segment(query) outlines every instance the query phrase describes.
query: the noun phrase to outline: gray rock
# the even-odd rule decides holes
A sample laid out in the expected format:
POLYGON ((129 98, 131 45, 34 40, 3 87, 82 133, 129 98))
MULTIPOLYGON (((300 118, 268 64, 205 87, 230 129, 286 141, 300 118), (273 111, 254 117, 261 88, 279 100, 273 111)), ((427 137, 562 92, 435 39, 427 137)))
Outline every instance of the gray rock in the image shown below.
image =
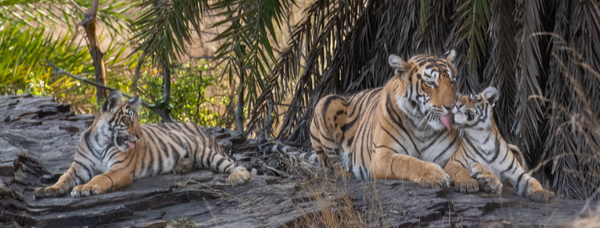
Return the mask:
POLYGON ((285 164, 278 156, 263 157, 257 148, 255 140, 247 140, 238 132, 216 127, 209 127, 204 130, 216 136, 219 142, 243 165, 277 173, 279 177, 266 175, 254 177, 248 184, 233 188, 225 183, 226 175, 204 170, 197 171, 184 175, 163 175, 140 180, 123 189, 102 195, 83 198, 64 197, 33 200, 33 188, 54 184, 71 164, 80 135, 93 121, 93 115, 73 115, 68 105, 55 103, 51 98, 40 98, 24 95, 19 96, 0 96, 0 227, 16 223, 22 226, 33 227, 165 227, 171 220, 186 217, 202 227, 274 227, 319 226, 332 218, 345 221, 336 221, 340 226, 441 227, 494 227, 565 226, 575 219, 584 202, 569 200, 558 200, 549 204, 536 203, 510 193, 499 196, 483 193, 469 195, 457 193, 450 189, 424 189, 411 182, 393 180, 365 181, 355 180, 315 181, 313 177, 304 180, 293 173, 286 173, 285 164))

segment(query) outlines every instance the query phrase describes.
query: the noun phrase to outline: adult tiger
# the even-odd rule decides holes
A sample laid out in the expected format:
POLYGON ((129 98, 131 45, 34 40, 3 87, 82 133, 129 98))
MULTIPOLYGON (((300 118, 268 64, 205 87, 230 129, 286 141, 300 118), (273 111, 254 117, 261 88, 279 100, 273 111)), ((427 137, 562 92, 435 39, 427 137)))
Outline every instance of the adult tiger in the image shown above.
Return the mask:
POLYGON ((312 146, 321 163, 332 170, 336 175, 347 176, 354 176, 361 179, 401 179, 413 181, 424 187, 450 184, 450 178, 442 169, 451 155, 456 151, 458 135, 456 131, 449 128, 452 123, 451 110, 456 101, 456 70, 453 64, 455 53, 452 49, 445 58, 426 54, 414 56, 407 62, 395 55, 389 55, 389 65, 395 69, 394 76, 382 87, 366 90, 350 96, 329 95, 319 100, 316 106, 310 129, 312 146))
POLYGON ((72 187, 71 195, 75 197, 102 194, 131 184, 133 180, 172 172, 175 166, 175 171, 184 172, 192 171, 190 167, 197 168, 209 168, 216 171, 230 174, 227 181, 235 185, 247 182, 252 177, 247 169, 239 165, 225 154, 214 138, 192 123, 179 123, 140 125, 137 114, 140 108, 141 100, 137 97, 128 102, 124 102, 120 91, 116 90, 111 93, 90 127, 81 134, 74 160, 70 168, 59 179, 53 186, 37 188, 34 192, 34 198, 53 197, 64 195, 72 187))
POLYGON ((477 95, 465 95, 460 97, 459 101, 453 110, 454 116, 454 126, 463 132, 462 143, 448 162, 444 169, 454 181, 455 190, 469 193, 479 191, 479 185, 486 187, 488 191, 500 194, 503 186, 501 182, 509 183, 514 189, 517 194, 539 202, 548 202, 555 198, 555 193, 543 189, 539 182, 534 178, 527 174, 523 166, 525 162, 518 148, 506 142, 501 135, 493 118, 493 108, 498 97, 498 91, 493 87, 488 87, 481 93, 477 95))

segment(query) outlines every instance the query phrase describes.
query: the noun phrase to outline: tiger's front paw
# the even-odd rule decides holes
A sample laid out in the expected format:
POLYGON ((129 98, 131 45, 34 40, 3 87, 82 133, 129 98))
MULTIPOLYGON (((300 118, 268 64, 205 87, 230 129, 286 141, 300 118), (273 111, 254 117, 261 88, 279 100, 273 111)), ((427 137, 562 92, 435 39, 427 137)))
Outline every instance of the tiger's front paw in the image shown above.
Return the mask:
POLYGON ((245 169, 240 169, 239 171, 231 173, 227 179, 226 180, 226 181, 234 186, 241 185, 247 182, 251 179, 251 174, 245 169))
POLYGON ((479 185, 478 181, 474 179, 468 178, 469 179, 459 180, 454 182, 455 191, 457 192, 466 193, 475 193, 479 191, 479 185))
POLYGON ((102 191, 101 187, 97 185, 93 185, 85 184, 87 185, 83 185, 75 186, 71 192, 71 195, 74 197, 87 197, 87 196, 103 194, 105 192, 103 191, 102 191))
POLYGON ((528 197, 531 200, 536 202, 547 203, 548 203, 554 200, 555 198, 555 193, 548 191, 541 189, 543 190, 537 190, 532 192, 528 197))
POLYGON ((414 181, 422 187, 435 187, 440 186, 438 187, 450 186, 451 180, 448 174, 438 165, 434 163, 430 162, 426 162, 424 168, 420 170, 423 171, 419 176, 413 179, 414 181))
POLYGON ((67 192, 67 188, 65 187, 56 187, 52 186, 50 187, 39 187, 34 190, 34 199, 50 198, 62 196, 66 194, 67 192))
POLYGON ((480 187, 481 188, 485 191, 489 193, 492 193, 500 195, 502 193, 503 185, 499 179, 492 173, 486 169, 480 164, 476 162, 471 170, 471 177, 475 178, 479 183, 480 187))

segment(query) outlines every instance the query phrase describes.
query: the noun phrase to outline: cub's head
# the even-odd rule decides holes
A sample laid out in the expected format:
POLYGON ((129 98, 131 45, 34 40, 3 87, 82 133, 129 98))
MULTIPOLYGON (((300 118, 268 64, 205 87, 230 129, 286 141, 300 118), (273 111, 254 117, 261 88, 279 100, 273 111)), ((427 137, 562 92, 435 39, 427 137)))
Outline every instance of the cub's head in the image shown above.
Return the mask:
POLYGON ((136 97, 128 101, 123 101, 121 91, 115 90, 110 93, 105 103, 102 105, 101 110, 94 121, 95 129, 100 136, 107 140, 106 144, 111 143, 117 147, 121 151, 125 152, 135 147, 135 143, 141 138, 142 134, 137 114, 140 109, 141 103, 141 99, 136 97))
POLYGON ((451 111, 456 102, 457 92, 456 80, 457 72, 453 64, 456 54, 454 50, 452 50, 442 57, 427 55, 419 55, 412 57, 409 61, 405 61, 397 55, 389 55, 389 65, 395 69, 395 76, 401 80, 405 89, 401 90, 397 89, 394 97, 399 108, 418 124, 426 124, 433 129, 437 131, 443 130, 445 126, 449 131, 453 120, 451 111))
POLYGON ((462 95, 454 108, 453 107, 454 119, 454 126, 459 129, 466 129, 487 130, 492 126, 493 108, 498 98, 498 91, 493 87, 487 87, 482 93, 474 95, 462 95))

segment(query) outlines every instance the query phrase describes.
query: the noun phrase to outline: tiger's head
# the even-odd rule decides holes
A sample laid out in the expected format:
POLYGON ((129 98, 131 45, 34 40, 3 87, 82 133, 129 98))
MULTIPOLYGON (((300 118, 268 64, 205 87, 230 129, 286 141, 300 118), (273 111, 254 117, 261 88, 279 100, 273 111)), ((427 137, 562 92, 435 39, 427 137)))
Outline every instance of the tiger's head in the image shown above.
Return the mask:
POLYGON ((398 107, 412 119, 417 124, 426 124, 433 129, 440 132, 445 127, 450 131, 453 119, 451 111, 456 102, 457 92, 456 80, 457 72, 453 62, 456 56, 456 52, 452 50, 442 57, 427 55, 418 55, 413 57, 407 62, 400 57, 393 54, 389 56, 389 65, 395 69, 395 77, 399 77, 404 86, 405 90, 398 90, 394 96, 398 107))
POLYGON ((493 87, 489 87, 479 94, 473 95, 462 95, 454 108, 453 107, 454 119, 454 126, 459 129, 466 129, 487 130, 491 128, 493 124, 492 120, 493 108, 498 98, 498 91, 493 87))
POLYGON ((136 97, 128 101, 123 101, 122 94, 119 90, 115 90, 110 93, 104 104, 102 105, 101 110, 94 121, 95 129, 99 134, 105 138, 107 144, 111 143, 121 151, 125 152, 135 147, 136 142, 141 139, 142 133, 137 113, 139 112, 142 100, 136 97))

